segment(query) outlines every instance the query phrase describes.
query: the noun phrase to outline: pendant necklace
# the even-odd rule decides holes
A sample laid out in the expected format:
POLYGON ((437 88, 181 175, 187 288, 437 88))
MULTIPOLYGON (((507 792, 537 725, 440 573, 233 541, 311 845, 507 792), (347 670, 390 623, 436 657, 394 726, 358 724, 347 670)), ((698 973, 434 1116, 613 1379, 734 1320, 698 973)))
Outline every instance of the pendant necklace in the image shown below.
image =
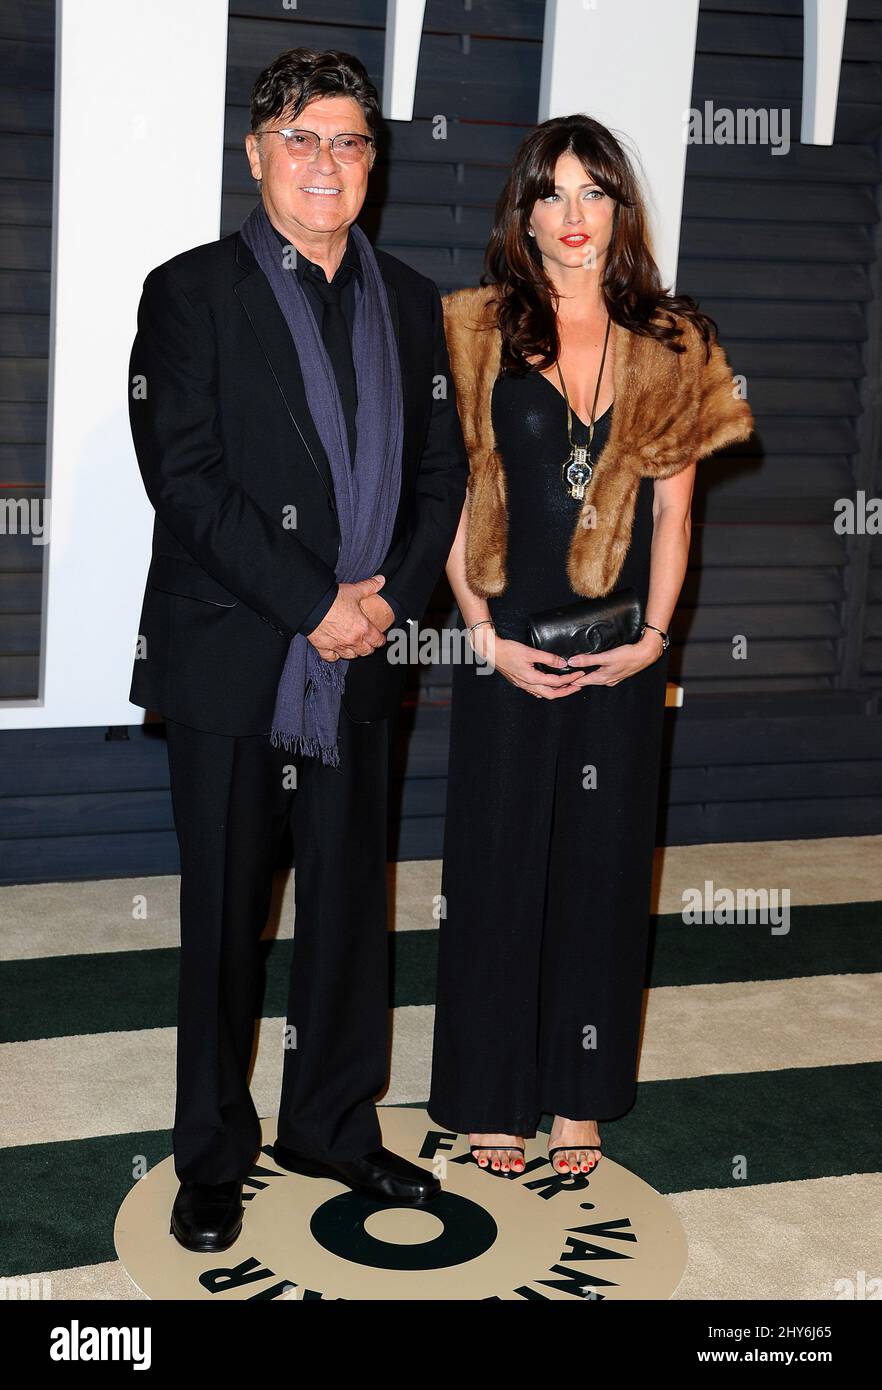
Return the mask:
POLYGON ((592 477, 594 464, 590 451, 595 425, 595 412, 606 356, 611 321, 608 317, 603 350, 591 412, 591 417, 587 443, 580 445, 575 443, 572 433, 572 413, 563 375, 558 361, 557 368, 567 409, 567 424, 570 453, 561 466, 561 473, 564 484, 573 500, 583 501, 585 487, 592 477))

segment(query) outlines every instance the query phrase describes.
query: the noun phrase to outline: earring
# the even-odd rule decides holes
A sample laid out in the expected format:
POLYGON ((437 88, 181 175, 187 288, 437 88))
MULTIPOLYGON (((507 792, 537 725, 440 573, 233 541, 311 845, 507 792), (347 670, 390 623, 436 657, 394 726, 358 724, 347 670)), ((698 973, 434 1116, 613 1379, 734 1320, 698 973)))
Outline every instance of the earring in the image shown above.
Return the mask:
POLYGON ((528 229, 528 233, 531 237, 535 237, 535 233, 532 229, 528 229))

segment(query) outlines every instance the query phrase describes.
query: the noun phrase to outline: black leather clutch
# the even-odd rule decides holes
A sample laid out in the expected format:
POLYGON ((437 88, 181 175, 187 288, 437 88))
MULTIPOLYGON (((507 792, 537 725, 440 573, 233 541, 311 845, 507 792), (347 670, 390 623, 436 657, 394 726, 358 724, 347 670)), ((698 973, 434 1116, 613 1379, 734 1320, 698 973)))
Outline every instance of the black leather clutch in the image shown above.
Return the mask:
MULTIPOLYGON (((535 647, 564 657, 601 652, 620 645, 633 643, 639 639, 643 621, 642 603, 634 588, 625 588, 605 597, 583 599, 576 603, 528 615, 530 640, 535 647)), ((554 668, 536 662, 537 669, 553 674, 584 673, 598 667, 554 668)))

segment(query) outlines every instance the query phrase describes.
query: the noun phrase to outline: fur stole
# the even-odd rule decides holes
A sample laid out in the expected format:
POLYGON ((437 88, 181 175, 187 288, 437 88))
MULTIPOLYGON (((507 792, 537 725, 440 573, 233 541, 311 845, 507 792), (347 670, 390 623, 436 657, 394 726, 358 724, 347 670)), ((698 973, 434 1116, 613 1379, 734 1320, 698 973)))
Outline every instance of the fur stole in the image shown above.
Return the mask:
MULTIPOLYGON (((654 339, 635 334, 614 323, 614 411, 607 441, 597 458, 570 544, 567 569, 570 585, 577 595, 600 597, 612 591, 629 546, 640 477, 666 478, 730 443, 749 438, 755 423, 747 401, 736 396, 733 377, 722 348, 715 342, 706 363, 704 341, 689 321, 678 317, 687 351, 678 355, 654 339)), ((469 526, 466 554, 466 576, 470 589, 480 597, 496 596, 505 591, 508 517, 505 476, 492 429, 491 395, 500 367, 501 336, 488 315, 495 293, 493 286, 460 290, 443 297, 445 330, 457 403, 470 465, 468 485, 469 526)))

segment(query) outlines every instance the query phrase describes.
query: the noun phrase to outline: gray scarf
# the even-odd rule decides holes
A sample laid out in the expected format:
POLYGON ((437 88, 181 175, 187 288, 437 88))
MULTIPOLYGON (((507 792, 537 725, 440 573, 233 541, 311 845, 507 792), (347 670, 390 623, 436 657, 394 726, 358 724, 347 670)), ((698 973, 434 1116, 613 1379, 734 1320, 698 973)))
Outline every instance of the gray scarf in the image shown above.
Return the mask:
MULTIPOLYGON (((357 582, 376 573, 390 546, 400 493, 403 437, 403 402, 400 363, 386 290, 370 242, 355 223, 350 230, 362 263, 363 285, 357 284, 352 349, 358 396, 356 458, 351 466, 345 417, 332 366, 313 313, 293 264, 288 270, 283 262, 285 253, 261 201, 242 223, 240 232, 267 277, 287 323, 298 354, 311 415, 330 464, 341 536, 335 571, 338 582, 357 582)), ((337 728, 349 660, 325 661, 303 634, 297 633, 291 641, 277 692, 271 735, 272 745, 322 759, 325 764, 338 765, 337 728)))

